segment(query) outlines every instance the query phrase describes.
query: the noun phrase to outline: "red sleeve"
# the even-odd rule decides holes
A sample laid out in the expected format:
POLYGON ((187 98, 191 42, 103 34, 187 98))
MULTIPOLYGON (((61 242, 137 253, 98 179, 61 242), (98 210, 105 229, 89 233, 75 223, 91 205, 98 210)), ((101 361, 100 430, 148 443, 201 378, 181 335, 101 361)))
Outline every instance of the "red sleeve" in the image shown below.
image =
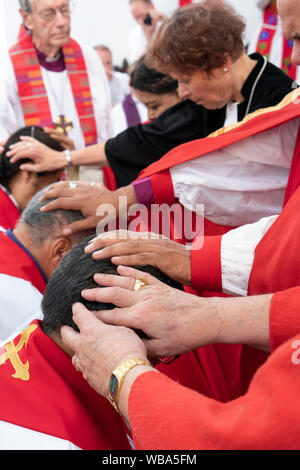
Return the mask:
POLYGON ((159 204, 165 203, 171 206, 175 201, 174 191, 172 179, 169 170, 152 175, 150 178, 152 186, 153 191, 154 203, 159 204))
POLYGON ((112 167, 103 167, 102 170, 103 171, 104 183, 105 187, 109 189, 110 191, 114 191, 117 190, 117 186, 115 176, 111 168, 112 167))
POLYGON ((148 372, 140 376, 133 385, 129 399, 129 417, 134 440, 137 450, 243 450, 299 449, 300 421, 300 404, 298 399, 300 386, 300 361, 292 361, 294 338, 279 348, 259 370, 254 377, 246 395, 225 404, 213 400, 186 388, 157 372, 148 372))
POLYGON ((297 334, 300 330, 300 314, 299 310, 300 300, 300 287, 294 288, 274 294, 271 304, 270 315, 270 337, 271 351, 273 351, 283 343, 297 334))
POLYGON ((204 237, 204 245, 203 242, 203 237, 201 236, 194 239, 191 259, 192 287, 197 290, 222 291, 221 255, 221 244, 222 236, 214 236, 204 237), (203 243, 203 248, 198 248, 202 245, 203 243))

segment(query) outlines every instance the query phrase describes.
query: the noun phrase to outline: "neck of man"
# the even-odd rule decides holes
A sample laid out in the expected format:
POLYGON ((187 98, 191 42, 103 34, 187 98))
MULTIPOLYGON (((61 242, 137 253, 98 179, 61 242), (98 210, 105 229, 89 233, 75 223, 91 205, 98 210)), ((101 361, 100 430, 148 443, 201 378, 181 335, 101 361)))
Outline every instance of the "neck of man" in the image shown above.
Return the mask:
POLYGON ((61 336, 59 331, 54 331, 48 334, 46 333, 49 338, 51 338, 54 343, 61 349, 70 357, 74 356, 74 352, 63 343, 61 336))
POLYGON ((60 57, 61 53, 61 47, 48 45, 43 44, 37 39, 39 38, 35 38, 34 33, 32 36, 32 40, 35 46, 38 50, 40 52, 46 55, 47 59, 52 60, 56 60, 60 57))
POLYGON ((232 64, 233 88, 233 92, 232 101, 240 103, 244 101, 244 97, 242 94, 242 89, 244 85, 250 74, 256 65, 257 61, 250 58, 247 54, 243 54, 236 62, 232 64))

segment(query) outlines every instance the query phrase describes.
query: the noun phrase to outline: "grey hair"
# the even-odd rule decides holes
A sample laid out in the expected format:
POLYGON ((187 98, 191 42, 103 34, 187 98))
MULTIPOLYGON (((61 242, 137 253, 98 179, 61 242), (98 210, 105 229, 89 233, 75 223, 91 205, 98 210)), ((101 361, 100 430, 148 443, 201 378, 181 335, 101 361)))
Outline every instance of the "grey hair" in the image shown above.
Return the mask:
POLYGON ((19 2, 21 9, 22 9, 27 12, 31 12, 30 0, 19 0, 19 2))
MULTIPOLYGON (((19 224, 25 224, 32 241, 34 245, 41 246, 45 243, 45 241, 54 237, 58 234, 61 234, 62 230, 68 225, 74 222, 85 219, 80 211, 68 210, 55 210, 47 212, 41 212, 41 208, 51 201, 49 200, 41 203, 40 199, 51 185, 36 193, 28 204, 20 217, 19 224)), ((77 235, 71 236, 74 238, 76 243, 94 232, 82 232, 77 235)))

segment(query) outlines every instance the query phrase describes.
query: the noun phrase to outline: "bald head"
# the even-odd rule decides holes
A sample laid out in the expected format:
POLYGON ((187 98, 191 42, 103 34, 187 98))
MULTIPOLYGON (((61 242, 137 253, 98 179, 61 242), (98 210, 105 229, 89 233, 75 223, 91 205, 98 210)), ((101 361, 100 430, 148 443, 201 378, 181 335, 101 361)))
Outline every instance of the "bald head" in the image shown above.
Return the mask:
POLYGON ((281 19, 282 25, 283 33, 287 39, 294 41, 294 44, 292 58, 294 65, 300 66, 300 4, 299 0, 278 0, 277 2, 278 12, 281 19))

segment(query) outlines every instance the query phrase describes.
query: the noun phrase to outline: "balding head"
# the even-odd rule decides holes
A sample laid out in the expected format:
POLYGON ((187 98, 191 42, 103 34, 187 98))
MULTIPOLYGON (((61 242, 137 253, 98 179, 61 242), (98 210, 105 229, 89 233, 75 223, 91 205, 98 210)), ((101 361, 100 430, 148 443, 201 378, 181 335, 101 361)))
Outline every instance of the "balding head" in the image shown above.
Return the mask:
POLYGON ((294 41, 294 44, 292 57, 292 61, 296 66, 300 66, 300 4, 299 0, 278 0, 277 3, 278 11, 282 24, 283 33, 287 39, 294 41))

